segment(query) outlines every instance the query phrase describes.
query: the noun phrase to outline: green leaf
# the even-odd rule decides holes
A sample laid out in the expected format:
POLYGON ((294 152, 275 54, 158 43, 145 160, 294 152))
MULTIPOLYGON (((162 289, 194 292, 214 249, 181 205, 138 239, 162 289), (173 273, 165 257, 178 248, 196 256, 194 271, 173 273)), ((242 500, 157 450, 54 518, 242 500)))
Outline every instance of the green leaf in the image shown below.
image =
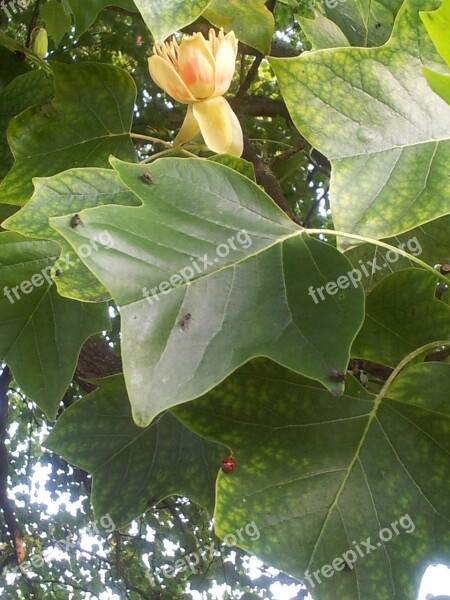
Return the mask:
POLYGON ((426 78, 428 83, 434 92, 442 98, 450 105, 450 75, 445 75, 424 67, 423 70, 424 75, 426 78))
POLYGON ((450 339, 450 307, 435 299, 436 281, 432 274, 418 269, 409 269, 392 274, 375 287, 366 299, 366 316, 364 324, 355 341, 352 350, 352 356, 363 358, 387 365, 393 366, 415 349, 434 341, 450 339))
POLYGON ((45 74, 42 70, 35 70, 18 76, 10 82, 8 86, 4 88, 0 94, 0 178, 4 177, 12 166, 13 158, 7 142, 6 133, 8 125, 11 119, 29 107, 40 102, 44 102, 49 100, 53 93, 53 83, 45 74))
POLYGON ((16 77, 30 71, 30 68, 24 58, 0 45, 0 91, 16 77))
POLYGON ((272 38, 275 27, 274 18, 272 14, 265 5, 265 0, 247 0, 245 3, 240 0, 212 0, 202 15, 216 27, 223 27, 227 32, 233 30, 238 39, 248 45, 259 50, 266 55, 270 50, 272 38))
POLYGON ((84 0, 68 0, 74 19, 74 23, 77 36, 78 37, 88 29, 94 22, 99 13, 105 8, 112 5, 131 11, 135 11, 136 8, 132 0, 91 0, 87 2, 84 0))
MULTIPOLYGON (((450 262, 450 244, 448 232, 450 231, 450 215, 433 221, 422 226, 393 238, 388 238, 383 241, 397 248, 401 248, 431 266, 450 262)), ((391 273, 408 268, 417 268, 417 264, 392 251, 370 244, 362 244, 349 250, 346 254, 360 274, 360 281, 366 291, 370 291, 374 286, 391 273)), ((355 273, 355 278, 359 277, 355 273)))
POLYGON ((450 160, 450 107, 430 90, 421 70, 423 64, 434 65, 442 63, 418 15, 419 0, 408 0, 399 12, 391 39, 381 48, 346 48, 306 53, 295 59, 269 59, 277 76, 290 113, 299 131, 332 162, 331 194, 331 208, 336 229, 379 239, 396 235, 450 212, 450 180, 441 177, 450 160))
POLYGON ((231 168, 232 169, 254 181, 256 180, 254 168, 253 164, 246 160, 239 158, 226 154, 216 154, 211 157, 208 160, 222 164, 231 168))
POLYGON ((297 19, 302 28, 312 45, 312 50, 318 50, 328 48, 341 47, 345 47, 350 45, 346 37, 340 28, 332 21, 319 13, 316 13, 315 18, 311 19, 298 16, 297 19))
POLYGON ((157 43, 161 44, 168 36, 195 21, 202 13, 212 0, 189 0, 189 2, 182 0, 133 0, 157 43))
POLYGON ((61 455, 67 460, 93 474, 92 500, 96 515, 110 514, 116 528, 121 528, 166 497, 175 494, 186 496, 212 512, 214 505, 215 483, 221 459, 229 452, 224 446, 204 439, 191 431, 169 412, 148 428, 142 429, 136 426, 132 419, 130 406, 122 376, 115 376, 98 381, 100 389, 78 401, 63 413, 45 442, 45 446, 61 455))
POLYGON ((450 0, 443 0, 441 5, 436 11, 424 11, 420 12, 420 16, 432 40, 443 59, 450 65, 450 0))
POLYGON ((106 304, 92 305, 84 304, 59 297, 51 283, 49 273, 59 249, 55 242, 31 240, 14 233, 6 232, 0 234, 0 288, 2 292, 0 299, 0 356, 10 367, 18 384, 24 391, 46 414, 50 420, 54 418, 60 402, 74 373, 79 352, 84 341, 94 334, 110 327, 106 304))
POLYGON ((68 64, 51 63, 55 76, 55 99, 49 104, 33 106, 13 119, 8 129, 9 144, 16 160, 13 167, 0 186, 0 202, 22 205, 28 201, 33 191, 32 178, 36 176, 49 176, 73 167, 93 166, 107 167, 110 154, 133 160, 136 153, 129 137, 136 94, 136 88, 131 76, 121 69, 103 64, 89 63, 68 64))
POLYGON ((66 33, 70 32, 71 24, 71 20, 70 15, 67 15, 62 4, 56 0, 50 0, 42 6, 40 10, 40 15, 45 23, 48 35, 52 38, 56 46, 58 46, 66 33))
MULTIPOLYGON (((450 32, 450 0, 443 0, 442 5, 435 11, 420 12, 420 15, 431 38, 437 49, 449 66, 450 64, 450 44, 449 40, 450 32)), ((450 105, 450 75, 435 72, 428 68, 424 67, 423 72, 431 88, 450 105)))
POLYGON ((136 423, 146 426, 162 410, 199 396, 254 356, 266 355, 283 364, 318 380, 335 393, 343 391, 343 384, 330 378, 330 368, 345 370, 351 344, 363 319, 363 297, 360 289, 343 290, 324 302, 314 301, 310 290, 324 285, 350 269, 348 260, 333 247, 303 235, 303 231, 289 219, 257 185, 229 168, 209 161, 165 158, 154 162, 150 168, 153 185, 144 178, 145 167, 113 160, 112 164, 125 185, 143 201, 143 207, 129 208, 111 205, 81 212, 82 226, 71 228, 66 218, 51 218, 50 223, 76 249, 81 242, 94 238, 101 231, 109 231, 113 241, 112 250, 101 250, 81 259, 111 293, 120 308, 122 327, 122 349, 125 378, 136 423))
POLYGON ((402 4, 402 0, 324 0, 318 0, 317 4, 324 12, 328 18, 334 22, 342 31, 352 46, 380 46, 388 40, 392 30, 394 20, 402 4))
POLYGON ((450 414, 448 400, 449 364, 426 364, 403 371, 385 397, 369 395, 352 377, 348 382, 345 394, 337 399, 313 382, 265 361, 256 361, 244 367, 203 398, 176 408, 175 414, 199 434, 231 447, 236 463, 235 472, 218 474, 215 516, 216 533, 227 541, 240 529, 244 536, 239 545, 265 562, 303 580, 316 600, 340 598, 359 600, 378 598, 385 600, 409 600, 417 596, 424 565, 443 556, 450 545, 450 489, 448 476, 450 443, 450 414), (353 568, 339 571, 328 568, 323 576, 321 569, 351 550, 346 556, 353 568), (315 571, 320 578, 320 585, 312 575, 315 571), (371 550, 363 543, 368 541, 375 547, 371 550))
MULTIPOLYGON (((57 263, 58 275, 54 277, 59 294, 63 296, 86 302, 98 302, 110 299, 110 294, 98 280, 74 254, 71 245, 49 225, 49 217, 66 215, 69 223, 72 217, 84 209, 108 204, 129 205, 140 205, 139 201, 133 193, 121 183, 116 173, 110 169, 86 168, 84 169, 72 169, 48 178, 38 178, 34 180, 35 191, 29 202, 15 215, 3 223, 3 227, 30 237, 50 239, 59 243, 61 247, 61 255, 57 263)), ((76 252, 94 253, 98 243, 107 249, 110 245, 109 231, 99 232, 94 244, 84 245, 78 248, 76 252)))

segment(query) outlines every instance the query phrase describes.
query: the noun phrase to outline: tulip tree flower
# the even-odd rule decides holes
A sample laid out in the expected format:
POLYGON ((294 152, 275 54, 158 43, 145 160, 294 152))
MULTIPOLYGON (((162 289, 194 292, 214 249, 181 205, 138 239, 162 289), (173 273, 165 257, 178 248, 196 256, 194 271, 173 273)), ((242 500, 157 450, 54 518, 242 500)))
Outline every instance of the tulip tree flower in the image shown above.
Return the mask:
POLYGON ((173 39, 160 45, 154 44, 154 55, 148 59, 150 74, 155 83, 177 101, 188 105, 187 113, 181 129, 174 141, 175 146, 185 143, 201 133, 208 148, 217 153, 226 153, 240 157, 243 150, 243 136, 240 123, 223 94, 228 90, 234 73, 238 42, 233 31, 225 35, 222 29, 217 35, 211 28, 208 40, 200 32, 182 39, 180 45, 173 39))

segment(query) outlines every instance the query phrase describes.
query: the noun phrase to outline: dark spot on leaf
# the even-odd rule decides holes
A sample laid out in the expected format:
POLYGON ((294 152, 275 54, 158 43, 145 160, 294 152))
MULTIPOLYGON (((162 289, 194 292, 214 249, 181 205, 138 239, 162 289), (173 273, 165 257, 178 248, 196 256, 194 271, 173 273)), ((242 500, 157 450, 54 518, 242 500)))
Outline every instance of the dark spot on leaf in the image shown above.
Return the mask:
POLYGON ((71 227, 74 228, 83 223, 82 222, 82 221, 79 215, 80 214, 76 214, 71 217, 70 224, 71 227))
POLYGON ((184 329, 188 323, 191 319, 191 313, 186 313, 181 319, 179 322, 179 326, 184 329))
POLYGON ((331 368, 329 374, 329 378, 335 381, 345 381, 346 375, 345 377, 345 373, 341 371, 342 370, 335 368, 331 368))
POLYGON ((144 171, 141 177, 147 184, 153 184, 154 182, 152 175, 147 171, 144 171))

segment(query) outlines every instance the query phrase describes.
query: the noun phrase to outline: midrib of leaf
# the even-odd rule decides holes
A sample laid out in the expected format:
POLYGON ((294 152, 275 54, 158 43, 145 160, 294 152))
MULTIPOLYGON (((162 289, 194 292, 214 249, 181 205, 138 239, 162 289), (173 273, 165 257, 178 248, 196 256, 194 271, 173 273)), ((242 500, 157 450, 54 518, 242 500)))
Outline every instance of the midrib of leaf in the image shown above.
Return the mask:
MULTIPOLYGON (((221 267, 214 271, 208 272, 183 283, 176 287, 181 288, 187 287, 192 283, 217 274, 228 269, 235 269, 236 266, 261 254, 285 242, 291 238, 304 235, 319 234, 339 236, 355 239, 387 249, 392 250, 430 272, 437 277, 448 283, 447 277, 417 257, 399 248, 374 239, 345 232, 330 230, 315 229, 311 230, 298 228, 300 229, 281 236, 277 238, 262 249, 250 253, 233 263, 221 267)), ((122 306, 130 306, 147 300, 140 297, 137 299, 121 305, 122 306)), ((320 269, 314 260, 319 273, 320 269)), ((123 253, 125 257, 129 255, 123 253)), ((135 257, 134 260, 140 260, 135 257)), ((305 243, 306 248, 310 251, 305 243)))
MULTIPOLYGON (((267 246, 240 259, 236 260, 236 262, 220 267, 216 270, 202 274, 200 274, 196 277, 181 284, 177 285, 177 289, 186 288, 193 283, 218 274, 224 271, 232 269, 234 271, 237 266, 281 244, 288 240, 288 239, 302 235, 303 231, 295 231, 278 238, 267 246)), ((146 298, 140 298, 120 306, 131 306, 146 301, 146 298)), ((134 260, 142 260, 140 259, 134 258, 134 260)), ((148 298, 153 298, 149 294, 148 298)), ((130 255, 124 254, 126 256, 130 255)))

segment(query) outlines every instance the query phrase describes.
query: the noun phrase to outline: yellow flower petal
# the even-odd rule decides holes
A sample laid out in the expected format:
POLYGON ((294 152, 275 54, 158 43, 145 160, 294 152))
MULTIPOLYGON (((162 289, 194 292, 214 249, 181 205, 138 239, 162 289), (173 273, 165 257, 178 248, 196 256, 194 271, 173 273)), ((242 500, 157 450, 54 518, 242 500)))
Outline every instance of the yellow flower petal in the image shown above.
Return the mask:
POLYGON ((238 43, 233 31, 230 31, 224 38, 218 49, 216 57, 215 86, 214 96, 223 95, 228 89, 231 83, 235 69, 235 63, 238 47, 238 43))
POLYGON ((193 114, 192 105, 193 104, 189 104, 187 112, 183 124, 179 132, 174 141, 174 145, 178 146, 194 138, 200 133, 200 129, 198 124, 193 114))
POLYGON ((155 83, 178 102, 187 104, 195 100, 195 99, 170 62, 157 55, 153 55, 148 59, 148 63, 150 74, 155 83))
POLYGON ((198 33, 188 38, 183 39, 180 45, 179 50, 178 62, 180 75, 185 84, 196 99, 203 99, 211 97, 214 93, 215 83, 215 60, 211 50, 211 46, 207 42, 202 34, 198 33))
POLYGON ((243 136, 240 124, 236 116, 228 103, 223 97, 219 96, 199 102, 193 103, 192 108, 193 114, 199 126, 206 145, 215 152, 220 153, 227 153, 239 157, 243 154, 243 136))

